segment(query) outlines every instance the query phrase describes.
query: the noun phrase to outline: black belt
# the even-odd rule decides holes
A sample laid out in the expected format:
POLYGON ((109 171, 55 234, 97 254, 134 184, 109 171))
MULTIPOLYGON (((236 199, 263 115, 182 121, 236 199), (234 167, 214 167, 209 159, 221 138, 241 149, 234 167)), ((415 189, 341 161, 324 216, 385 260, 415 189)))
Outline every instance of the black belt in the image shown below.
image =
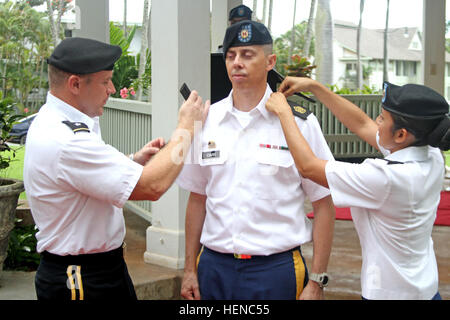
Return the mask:
POLYGON ((47 251, 43 251, 41 254, 42 259, 45 261, 51 262, 63 265, 74 265, 93 264, 97 265, 102 264, 102 265, 117 261, 123 259, 123 246, 121 246, 116 249, 110 251, 99 253, 86 254, 74 255, 66 255, 64 256, 53 254, 47 251))

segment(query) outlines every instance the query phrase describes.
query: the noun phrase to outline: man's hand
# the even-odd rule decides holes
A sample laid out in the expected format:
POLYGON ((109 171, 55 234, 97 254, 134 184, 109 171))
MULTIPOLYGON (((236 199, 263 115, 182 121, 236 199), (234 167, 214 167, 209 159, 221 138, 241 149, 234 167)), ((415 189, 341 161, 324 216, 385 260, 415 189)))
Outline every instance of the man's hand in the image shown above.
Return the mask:
POLYGON ((138 163, 142 165, 144 165, 150 160, 152 156, 158 152, 165 144, 165 142, 163 138, 158 138, 153 140, 148 143, 140 150, 133 155, 133 160, 138 163))
POLYGON ((312 281, 308 281, 307 285, 304 289, 302 293, 299 298, 299 300, 324 300, 324 296, 323 289, 319 287, 319 286, 316 282, 312 281))
POLYGON ((287 76, 281 84, 278 90, 278 92, 284 93, 283 94, 287 97, 292 96, 294 93, 299 92, 310 91, 309 87, 313 82, 314 84, 314 80, 311 79, 306 77, 293 77, 287 76))
POLYGON ((185 271, 182 283, 181 290, 181 295, 184 299, 191 300, 199 300, 201 299, 200 294, 197 275, 196 272, 191 272, 185 271))
POLYGON ((184 102, 179 111, 179 127, 193 131, 194 126, 195 122, 201 122, 203 125, 206 120, 210 105, 210 101, 208 100, 203 104, 202 98, 198 94, 194 89, 191 93, 188 99, 184 102))

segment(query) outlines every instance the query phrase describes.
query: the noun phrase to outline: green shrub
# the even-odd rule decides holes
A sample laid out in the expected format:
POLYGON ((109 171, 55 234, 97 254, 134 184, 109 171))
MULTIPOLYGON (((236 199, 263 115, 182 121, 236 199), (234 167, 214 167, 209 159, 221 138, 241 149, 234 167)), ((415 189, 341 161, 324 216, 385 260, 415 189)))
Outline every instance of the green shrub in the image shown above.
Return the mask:
POLYGON ((15 228, 11 231, 10 236, 7 257, 4 263, 4 269, 7 270, 32 271, 36 270, 40 262, 40 256, 36 251, 36 247, 37 241, 35 235, 38 230, 35 225, 20 226, 16 224, 22 220, 17 219, 15 228))

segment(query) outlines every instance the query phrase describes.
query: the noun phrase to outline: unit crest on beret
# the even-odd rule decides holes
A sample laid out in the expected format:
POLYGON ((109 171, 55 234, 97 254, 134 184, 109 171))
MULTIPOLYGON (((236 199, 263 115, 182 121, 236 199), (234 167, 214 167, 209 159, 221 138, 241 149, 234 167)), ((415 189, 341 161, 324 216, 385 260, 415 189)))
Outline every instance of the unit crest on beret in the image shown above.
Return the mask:
POLYGON ((238 38, 240 42, 246 43, 250 41, 252 37, 252 26, 249 24, 245 25, 243 25, 241 30, 238 35, 238 38))

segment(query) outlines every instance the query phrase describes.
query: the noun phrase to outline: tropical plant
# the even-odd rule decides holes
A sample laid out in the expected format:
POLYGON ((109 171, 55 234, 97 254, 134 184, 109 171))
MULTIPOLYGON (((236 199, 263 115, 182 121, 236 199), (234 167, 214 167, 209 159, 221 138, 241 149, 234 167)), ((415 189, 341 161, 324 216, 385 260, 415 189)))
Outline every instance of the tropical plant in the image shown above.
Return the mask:
POLYGON ((330 84, 334 82, 333 57, 333 34, 334 28, 330 3, 331 0, 318 0, 317 12, 315 22, 316 53, 315 58, 315 64, 318 66, 316 72, 316 79, 320 82, 326 84, 330 84))
POLYGON ((23 226, 17 225, 22 220, 18 219, 16 221, 16 225, 10 234, 9 237, 7 257, 4 263, 5 269, 27 271, 32 271, 36 270, 40 262, 40 256, 36 251, 37 241, 35 235, 38 230, 34 224, 32 225, 23 226))
POLYGON ((338 94, 381 94, 381 91, 373 86, 371 87, 365 85, 364 84, 362 89, 355 89, 345 88, 347 87, 340 88, 336 85, 328 85, 329 89, 335 93, 338 94))
POLYGON ((110 22, 110 42, 111 44, 120 46, 122 50, 122 54, 118 61, 115 63, 113 76, 112 80, 114 85, 116 89, 116 93, 112 96, 117 98, 120 97, 120 90, 125 87, 127 88, 131 86, 131 84, 138 76, 138 66, 136 61, 136 57, 132 56, 129 51, 129 47, 134 36, 136 31, 136 26, 134 26, 126 38, 123 31, 123 30, 112 22, 110 22))
POLYGON ((357 32, 357 77, 356 75, 357 81, 357 87, 360 89, 362 87, 363 77, 360 47, 361 49, 361 42, 362 24, 362 20, 364 8, 365 0, 360 0, 360 15, 358 27, 357 32))
POLYGON ((140 54, 134 56, 130 53, 129 48, 132 40, 137 30, 136 26, 133 27, 126 38, 124 35, 123 29, 111 22, 110 25, 110 42, 111 44, 120 46, 122 50, 122 55, 116 63, 115 63, 113 76, 112 80, 117 92, 112 96, 116 98, 123 97, 125 96, 120 94, 122 89, 127 88, 126 89, 142 87, 143 89, 143 93, 148 95, 147 89, 151 86, 151 54, 148 48, 146 52, 146 59, 144 71, 141 77, 138 76, 138 71, 140 63, 140 54))
POLYGON ((303 54, 307 57, 311 56, 310 55, 310 49, 313 31, 312 28, 314 21, 314 15, 316 7, 316 0, 311 0, 310 11, 307 27, 305 41, 303 52, 303 54))
MULTIPOLYGON (((151 53, 150 49, 147 48, 146 52, 145 65, 143 74, 132 82, 131 86, 135 88, 141 88, 141 90, 142 94, 147 96, 148 99, 149 97, 149 89, 151 85, 151 53)), ((137 57, 137 64, 140 65, 141 54, 140 56, 140 53, 137 57)), ((141 100, 143 96, 141 96, 137 99, 141 100)))
POLYGON ((51 32, 54 46, 56 46, 63 39, 63 35, 61 27, 61 19, 64 13, 71 9, 71 5, 72 0, 46 0, 47 8, 47 14, 50 24, 51 28, 51 32), (54 16, 56 12, 56 20, 54 16))
MULTIPOLYGON (((282 74, 286 75, 286 71, 284 68, 284 66, 289 64, 289 55, 291 44, 291 38, 292 30, 290 30, 285 33, 279 37, 274 40, 274 52, 276 53, 277 57, 276 69, 280 71, 282 74)), ((293 49, 293 53, 291 57, 297 55, 306 56, 303 49, 305 44, 306 39, 307 21, 303 21, 295 26, 294 30, 295 34, 295 45, 293 49)), ((315 42, 313 37, 311 41, 310 54, 314 56, 315 48, 315 42)))
POLYGON ((388 71, 388 65, 389 61, 388 54, 388 43, 389 23, 389 22, 390 0, 387 0, 386 17, 385 22, 384 39, 383 60, 383 81, 387 81, 389 80, 388 71))
POLYGON ((291 40, 289 53, 288 62, 290 65, 291 61, 291 57, 292 57, 294 53, 295 39, 295 22, 296 16, 297 0, 294 0, 293 20, 293 22, 291 32, 291 40))
MULTIPOLYGON (((140 55, 138 73, 138 79, 142 79, 146 70, 146 61, 148 50, 148 32, 150 19, 149 2, 148 0, 144 0, 143 20, 142 25, 141 44, 140 55)), ((142 101, 143 91, 144 89, 148 89, 145 87, 143 87, 141 82, 138 82, 136 87, 138 92, 138 99, 142 101)))
POLYGON ((44 89, 48 87, 47 78, 43 71, 46 64, 45 58, 48 57, 51 47, 51 39, 49 33, 49 24, 45 18, 45 13, 40 13, 35 10, 26 2, 16 2, 8 1, 0 4, 0 88, 3 97, 12 97, 16 103, 16 107, 22 111, 27 107, 34 112, 38 104, 39 93, 44 89))
POLYGON ((312 71, 312 70, 316 68, 317 66, 311 64, 306 57, 303 57, 299 55, 294 55, 291 59, 292 63, 288 65, 285 65, 286 75, 290 76, 301 77, 311 77, 312 71))
POLYGON ((10 134, 12 127, 19 119, 25 116, 21 114, 17 114, 13 100, 11 97, 6 98, 2 100, 2 95, 0 92, 0 130, 1 134, 0 139, 0 170, 9 167, 9 164, 12 160, 10 154, 14 158, 16 153, 8 146, 7 141, 11 138, 10 134), (4 152, 4 151, 8 151, 8 155, 6 157, 4 152))
POLYGON ((273 9, 273 0, 270 0, 269 5, 268 15, 268 19, 267 26, 269 31, 271 32, 272 30, 272 25, 273 9))

